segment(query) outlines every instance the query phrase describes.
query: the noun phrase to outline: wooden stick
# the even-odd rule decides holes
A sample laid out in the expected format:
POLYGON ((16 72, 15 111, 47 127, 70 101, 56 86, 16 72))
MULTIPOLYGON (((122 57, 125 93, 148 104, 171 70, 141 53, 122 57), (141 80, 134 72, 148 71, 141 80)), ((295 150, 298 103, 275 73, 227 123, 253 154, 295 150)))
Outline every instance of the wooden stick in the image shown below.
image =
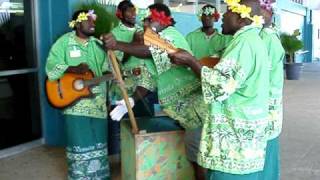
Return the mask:
POLYGON ((113 51, 109 50, 108 49, 108 54, 109 58, 111 61, 116 78, 120 84, 120 86, 119 86, 127 108, 128 110, 129 118, 132 128, 133 135, 134 134, 138 134, 139 131, 137 125, 135 117, 130 104, 128 94, 124 86, 123 87, 124 82, 122 78, 118 63, 116 59, 116 57, 113 51))

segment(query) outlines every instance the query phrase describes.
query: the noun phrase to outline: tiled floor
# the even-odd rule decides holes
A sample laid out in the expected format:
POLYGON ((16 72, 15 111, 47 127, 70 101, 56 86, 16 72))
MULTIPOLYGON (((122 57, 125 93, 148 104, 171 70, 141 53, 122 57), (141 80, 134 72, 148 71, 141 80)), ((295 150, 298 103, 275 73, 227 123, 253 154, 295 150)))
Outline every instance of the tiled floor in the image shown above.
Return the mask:
MULTIPOLYGON (((0 180, 61 180, 66 179, 67 169, 64 150, 63 148, 57 148, 42 146, 20 154, 11 157, 5 158, 0 160, 0 180)), ((110 156, 112 180, 120 180, 120 164, 118 156, 110 156)))

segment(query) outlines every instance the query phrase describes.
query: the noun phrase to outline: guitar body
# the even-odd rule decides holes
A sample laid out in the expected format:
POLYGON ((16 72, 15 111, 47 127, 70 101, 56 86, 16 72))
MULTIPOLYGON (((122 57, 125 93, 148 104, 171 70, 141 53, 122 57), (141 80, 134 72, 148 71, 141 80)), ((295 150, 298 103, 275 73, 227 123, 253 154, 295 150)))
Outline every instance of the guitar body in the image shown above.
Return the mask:
POLYGON ((90 96, 91 94, 89 87, 84 86, 83 82, 86 80, 89 80, 93 78, 93 74, 90 72, 83 74, 65 73, 64 76, 57 80, 53 81, 46 80, 46 93, 49 101, 53 107, 58 108, 64 108, 70 105, 81 98, 90 96))

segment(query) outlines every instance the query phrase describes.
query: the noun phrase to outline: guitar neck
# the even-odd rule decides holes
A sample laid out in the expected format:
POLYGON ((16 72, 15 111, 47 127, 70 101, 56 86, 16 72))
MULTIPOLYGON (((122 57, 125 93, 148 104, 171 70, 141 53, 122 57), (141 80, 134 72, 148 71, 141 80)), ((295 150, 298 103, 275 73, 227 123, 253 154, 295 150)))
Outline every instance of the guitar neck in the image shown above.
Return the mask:
POLYGON ((87 86, 97 85, 102 82, 107 81, 114 79, 112 74, 105 74, 105 75, 98 77, 92 78, 94 79, 86 80, 84 81, 84 85, 87 86))

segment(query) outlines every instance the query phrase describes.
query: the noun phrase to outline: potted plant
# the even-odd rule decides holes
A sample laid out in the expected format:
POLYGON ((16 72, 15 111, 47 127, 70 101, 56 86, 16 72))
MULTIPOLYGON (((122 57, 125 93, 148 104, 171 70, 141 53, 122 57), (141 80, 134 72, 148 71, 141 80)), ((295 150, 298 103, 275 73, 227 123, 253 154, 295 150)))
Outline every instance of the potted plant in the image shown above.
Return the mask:
POLYGON ((286 76, 288 80, 295 80, 299 79, 302 65, 302 63, 297 63, 295 60, 295 55, 297 51, 301 50, 304 46, 302 41, 297 38, 300 34, 299 30, 295 30, 293 34, 282 33, 280 36, 281 42, 286 54, 286 61, 285 66, 286 72, 286 76))

